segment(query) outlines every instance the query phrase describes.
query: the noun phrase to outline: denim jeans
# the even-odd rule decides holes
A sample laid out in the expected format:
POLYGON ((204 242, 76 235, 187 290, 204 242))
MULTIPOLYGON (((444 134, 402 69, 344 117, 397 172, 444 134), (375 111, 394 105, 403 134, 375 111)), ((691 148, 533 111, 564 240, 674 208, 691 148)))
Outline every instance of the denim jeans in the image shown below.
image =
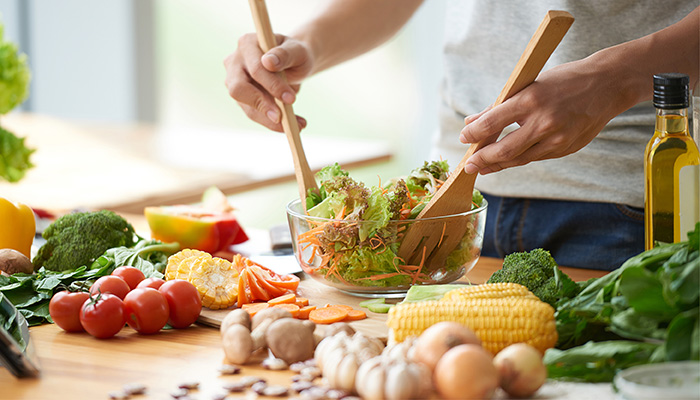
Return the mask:
POLYGON ((504 197, 493 196, 484 193, 488 207, 482 255, 502 258, 511 253, 527 251, 537 248, 542 248, 549 251, 560 266, 612 271, 617 268, 626 260, 644 250, 644 210, 619 204, 504 197))

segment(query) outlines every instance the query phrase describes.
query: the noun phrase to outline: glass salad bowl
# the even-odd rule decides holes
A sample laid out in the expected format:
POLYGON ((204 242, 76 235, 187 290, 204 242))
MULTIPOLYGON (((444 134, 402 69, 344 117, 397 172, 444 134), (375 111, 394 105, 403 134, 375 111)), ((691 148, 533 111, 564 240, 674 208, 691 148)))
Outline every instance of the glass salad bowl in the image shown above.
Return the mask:
POLYGON ((307 215, 298 198, 287 205, 287 215, 291 233, 295 257, 305 273, 321 283, 351 294, 372 297, 402 297, 412 285, 449 283, 460 278, 474 267, 481 253, 487 209, 487 204, 484 199, 479 207, 463 213, 433 218, 389 220, 379 228, 375 221, 324 218, 307 215), (466 219, 466 230, 459 244, 450 253, 443 265, 428 267, 424 265, 408 265, 397 255, 405 230, 412 225, 416 225, 411 229, 420 229, 421 225, 438 222, 442 224, 464 224, 466 219))

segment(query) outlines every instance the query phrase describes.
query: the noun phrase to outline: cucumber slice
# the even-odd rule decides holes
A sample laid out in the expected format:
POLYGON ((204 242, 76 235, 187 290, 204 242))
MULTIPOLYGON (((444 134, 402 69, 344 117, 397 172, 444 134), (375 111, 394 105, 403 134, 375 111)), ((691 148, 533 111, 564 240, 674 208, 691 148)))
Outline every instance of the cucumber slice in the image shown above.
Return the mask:
POLYGON ((373 303, 375 304, 371 304, 367 307, 371 312, 380 313, 388 313, 390 309, 394 306, 393 304, 377 303, 373 303))
POLYGON ((366 308, 373 304, 383 304, 385 303, 385 299, 383 298, 377 298, 375 299, 371 299, 363 301, 359 303, 360 306, 366 308))

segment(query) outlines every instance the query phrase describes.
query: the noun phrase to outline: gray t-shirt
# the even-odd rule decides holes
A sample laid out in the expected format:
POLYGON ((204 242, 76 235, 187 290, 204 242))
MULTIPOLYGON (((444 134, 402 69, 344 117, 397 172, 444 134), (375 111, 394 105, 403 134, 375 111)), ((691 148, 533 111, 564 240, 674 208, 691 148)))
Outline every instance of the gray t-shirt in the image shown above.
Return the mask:
MULTIPOLYGON (((601 49, 648 35, 679 21, 698 5, 698 0, 516 0, 503 1, 483 0, 450 0, 447 5, 444 50, 444 75, 440 116, 440 131, 435 140, 432 158, 442 157, 455 167, 467 150, 467 145, 459 143, 459 133, 464 125, 464 116, 481 112, 496 99, 534 32, 548 10, 566 10, 574 16, 575 22, 542 71, 560 64, 584 58, 601 49)), ((484 192, 500 196, 541 198, 620 203, 643 208, 644 179, 643 174, 643 156, 646 144, 654 132, 655 111, 650 101, 633 107, 618 116, 588 145, 576 153, 561 158, 534 162, 476 178, 476 187, 484 192)), ((649 81, 651 91, 652 79, 651 75, 649 81)))

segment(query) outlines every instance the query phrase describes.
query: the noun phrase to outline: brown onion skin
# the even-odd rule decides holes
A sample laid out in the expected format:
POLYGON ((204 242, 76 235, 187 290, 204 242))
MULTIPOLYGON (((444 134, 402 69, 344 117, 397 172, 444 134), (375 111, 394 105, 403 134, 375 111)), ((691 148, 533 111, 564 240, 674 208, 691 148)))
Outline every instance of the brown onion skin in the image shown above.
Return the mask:
POLYGON ((440 359, 437 364, 433 375, 435 387, 442 398, 447 399, 491 399, 499 385, 499 377, 497 369, 493 364, 493 359, 490 353, 477 344, 463 344, 454 347, 447 351, 440 359))

